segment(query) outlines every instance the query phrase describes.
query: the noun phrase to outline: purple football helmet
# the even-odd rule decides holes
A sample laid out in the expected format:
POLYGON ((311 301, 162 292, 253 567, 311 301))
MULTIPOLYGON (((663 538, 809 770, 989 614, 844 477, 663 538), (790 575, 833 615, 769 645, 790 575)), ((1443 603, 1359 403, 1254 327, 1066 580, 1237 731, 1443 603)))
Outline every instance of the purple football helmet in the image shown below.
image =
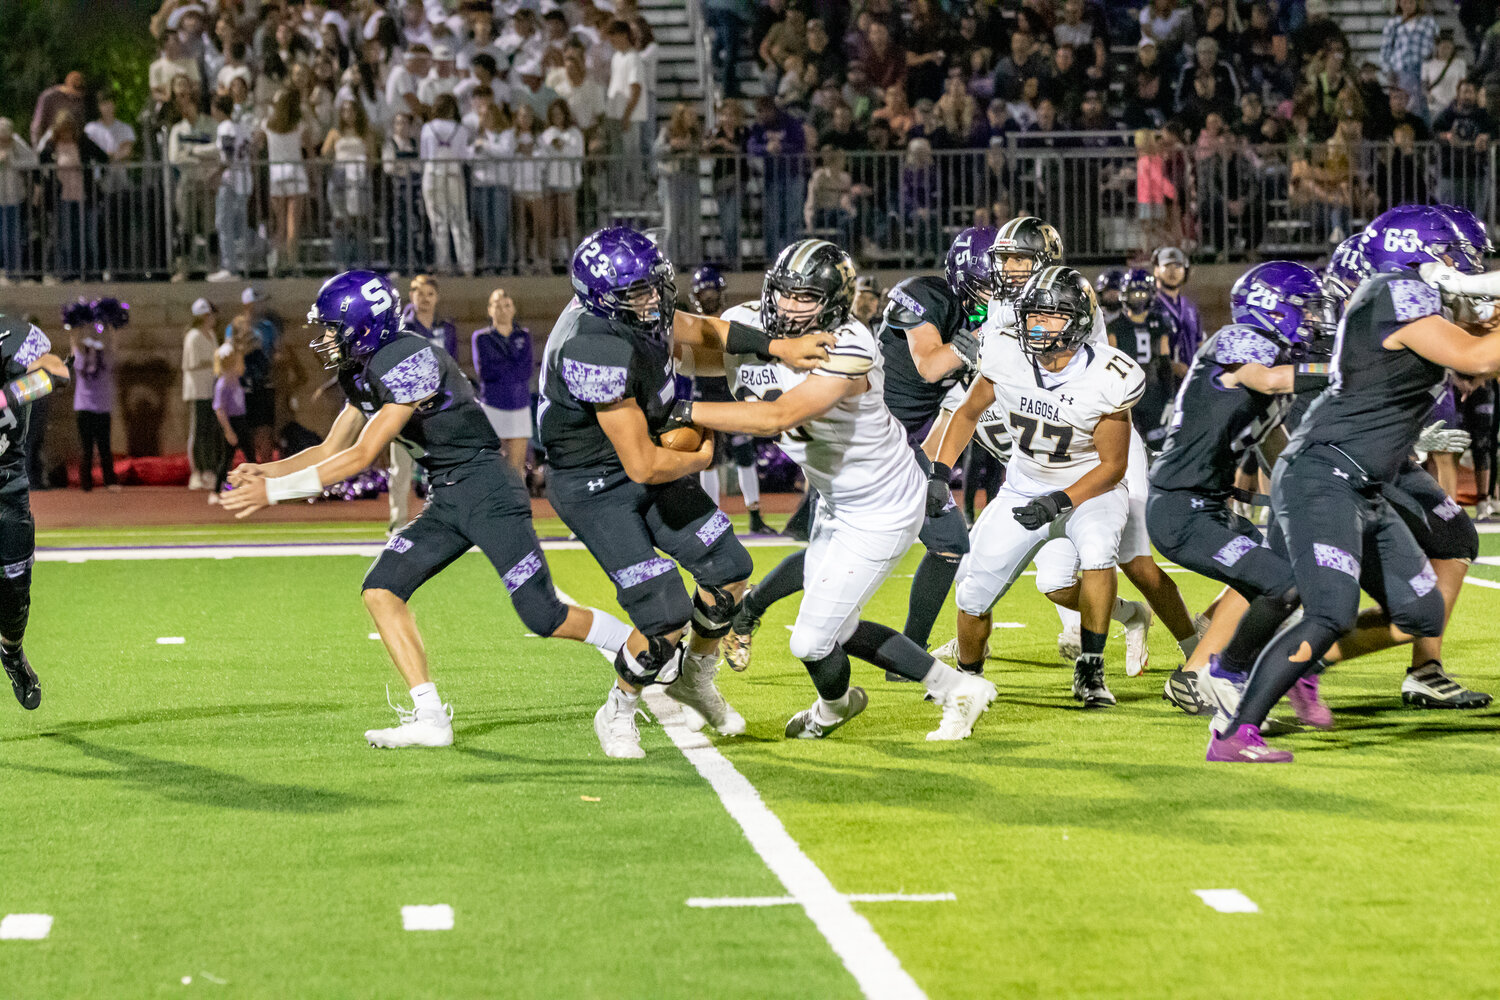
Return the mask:
POLYGON ((1485 223, 1474 212, 1462 206, 1454 205, 1437 205, 1437 210, 1445 215, 1454 225, 1463 239, 1464 249, 1470 258, 1475 272, 1483 270, 1484 259, 1495 251, 1485 223))
POLYGON ((1358 233, 1345 239, 1333 252, 1323 278, 1325 292, 1338 300, 1347 301, 1363 281, 1374 272, 1362 249, 1363 233, 1358 233))
POLYGON ((1275 336, 1285 346, 1310 342, 1329 333, 1333 326, 1331 309, 1316 273, 1301 263, 1273 261, 1256 265, 1239 278, 1231 289, 1231 317, 1233 322, 1251 326, 1275 336))
POLYGON ((323 359, 325 370, 353 366, 372 354, 400 331, 400 293, 387 278, 373 271, 352 269, 330 278, 321 288, 307 316, 307 324, 324 328, 325 333, 309 344, 323 359))
POLYGON ((726 280, 718 269, 712 265, 704 264, 693 272, 689 292, 689 297, 694 309, 699 312, 718 312, 721 304, 722 294, 726 286, 726 280), (716 293, 710 302, 705 303, 704 292, 716 293))
POLYGON ((1095 280, 1094 288, 1097 296, 1102 300, 1107 292, 1123 293, 1125 280, 1128 273, 1127 269, 1119 267, 1112 267, 1102 270, 1095 280))
POLYGON ((946 281, 953 294, 959 297, 967 311, 982 313, 988 302, 993 288, 993 272, 988 252, 995 242, 998 232, 994 227, 977 226, 967 228, 958 233, 946 255, 945 268, 946 281))
POLYGON ((1406 205, 1391 209, 1374 219, 1364 231, 1360 246, 1374 274, 1401 270, 1415 270, 1428 263, 1446 264, 1469 274, 1478 266, 1464 251, 1464 238, 1449 216, 1436 207, 1423 205, 1406 205))
POLYGON ((1121 281, 1121 303, 1127 312, 1138 315, 1146 313, 1154 303, 1157 292, 1157 284, 1154 274, 1145 268, 1133 268, 1123 274, 1121 281))
POLYGON ((675 308, 676 288, 673 266, 658 245, 645 235, 628 227, 610 227, 599 230, 585 238, 574 252, 570 270, 572 286, 579 301, 585 309, 596 316, 624 323, 651 336, 662 338, 670 336, 675 308), (658 293, 656 303, 631 305, 631 301, 654 292, 658 293))

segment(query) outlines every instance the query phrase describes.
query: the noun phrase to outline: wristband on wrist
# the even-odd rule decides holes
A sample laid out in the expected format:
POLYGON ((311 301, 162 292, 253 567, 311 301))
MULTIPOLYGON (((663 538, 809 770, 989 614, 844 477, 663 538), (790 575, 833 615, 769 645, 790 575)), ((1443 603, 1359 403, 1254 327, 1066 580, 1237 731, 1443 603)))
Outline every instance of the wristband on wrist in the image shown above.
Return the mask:
POLYGON ((11 381, 6 387, 18 406, 25 406, 51 393, 55 387, 52 376, 44 370, 38 370, 11 381))
POLYGON ((952 468, 948 465, 937 461, 932 462, 932 470, 928 479, 940 480, 946 483, 951 479, 952 468))
POLYGON ((268 501, 272 504, 285 500, 299 499, 320 496, 323 488, 316 464, 285 476, 266 479, 266 490, 268 501))
POLYGON ((765 332, 735 321, 730 321, 728 333, 725 340, 725 350, 727 354, 742 355, 753 355, 763 360, 772 360, 770 352, 771 338, 765 332))
POLYGON ((693 400, 678 400, 674 404, 669 414, 669 423, 685 426, 692 423, 693 409, 693 400))
POLYGON ((1073 509, 1073 504, 1071 499, 1067 492, 1062 490, 1052 492, 1049 496, 1057 506, 1059 513, 1064 513, 1073 509))

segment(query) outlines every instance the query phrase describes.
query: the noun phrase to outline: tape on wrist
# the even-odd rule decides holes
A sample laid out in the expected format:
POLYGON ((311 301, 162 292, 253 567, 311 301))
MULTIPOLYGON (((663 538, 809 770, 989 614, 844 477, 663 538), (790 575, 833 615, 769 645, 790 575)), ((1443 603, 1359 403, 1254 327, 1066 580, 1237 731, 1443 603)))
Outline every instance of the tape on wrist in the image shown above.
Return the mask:
POLYGON ((284 476, 266 479, 266 489, 268 501, 272 504, 285 500, 300 499, 322 495, 323 485, 315 465, 284 476))

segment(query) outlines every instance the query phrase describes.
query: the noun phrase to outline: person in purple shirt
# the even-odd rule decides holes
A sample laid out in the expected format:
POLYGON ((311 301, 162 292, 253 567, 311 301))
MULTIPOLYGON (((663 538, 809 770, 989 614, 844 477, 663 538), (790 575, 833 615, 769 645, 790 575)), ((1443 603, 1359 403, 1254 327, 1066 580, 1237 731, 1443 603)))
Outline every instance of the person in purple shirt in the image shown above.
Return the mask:
POLYGON ((756 103, 756 118, 748 133, 747 150, 749 155, 764 158, 764 231, 767 260, 774 259, 782 249, 797 238, 805 197, 806 173, 806 136, 802 122, 779 108, 771 97, 759 97, 756 103))
POLYGON ((219 463, 216 471, 215 484, 208 501, 211 505, 221 502, 229 471, 234 464, 233 459, 237 448, 242 450, 247 460, 253 458, 252 429, 247 417, 246 391, 241 380, 245 370, 245 341, 241 338, 232 337, 218 348, 214 358, 215 380, 212 404, 224 441, 219 451, 219 463))
POLYGON ((81 489, 87 492, 93 488, 93 459, 98 453, 104 485, 112 491, 119 491, 111 446, 112 412, 115 394, 115 334, 113 328, 102 324, 96 324, 92 336, 82 335, 79 328, 69 326, 75 374, 74 408, 82 449, 79 478, 81 489))
POLYGON ((533 371, 533 345, 530 330, 515 323, 516 304, 504 288, 497 288, 490 295, 487 310, 491 325, 473 332, 471 346, 473 363, 478 380, 480 405, 502 443, 507 460, 524 480, 529 440, 533 429, 530 388, 533 371))
MULTIPOLYGON (((456 326, 450 319, 438 319, 438 282, 431 274, 418 274, 409 283, 410 303, 402 313, 401 331, 417 334, 458 361, 456 326)), ((397 438, 390 446, 388 533, 392 534, 409 521, 409 499, 416 471, 411 455, 397 438)))
POLYGON ((1203 337, 1201 320, 1196 304, 1183 293, 1189 274, 1189 261, 1184 251, 1176 247, 1160 247, 1152 253, 1152 265, 1158 292, 1154 308, 1160 310, 1169 320, 1171 330, 1169 338, 1174 376, 1178 381, 1186 375, 1203 337))

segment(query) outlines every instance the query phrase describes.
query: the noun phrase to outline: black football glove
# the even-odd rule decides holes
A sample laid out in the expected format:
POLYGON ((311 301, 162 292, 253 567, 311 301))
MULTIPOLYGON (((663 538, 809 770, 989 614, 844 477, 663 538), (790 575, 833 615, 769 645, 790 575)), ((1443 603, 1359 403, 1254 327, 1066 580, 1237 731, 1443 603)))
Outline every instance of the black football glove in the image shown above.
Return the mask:
POLYGON ((935 518, 954 505, 950 488, 951 466, 934 461, 927 485, 926 516, 935 518))
POLYGON ((980 342, 975 333, 961 328, 954 335, 949 344, 950 348, 962 359, 968 368, 977 369, 980 349, 980 342))
POLYGON ((1036 530, 1050 523, 1063 513, 1072 509, 1072 503, 1065 491, 1055 491, 1046 495, 1036 498, 1026 505, 1012 508, 1013 515, 1019 524, 1027 530, 1036 530))

